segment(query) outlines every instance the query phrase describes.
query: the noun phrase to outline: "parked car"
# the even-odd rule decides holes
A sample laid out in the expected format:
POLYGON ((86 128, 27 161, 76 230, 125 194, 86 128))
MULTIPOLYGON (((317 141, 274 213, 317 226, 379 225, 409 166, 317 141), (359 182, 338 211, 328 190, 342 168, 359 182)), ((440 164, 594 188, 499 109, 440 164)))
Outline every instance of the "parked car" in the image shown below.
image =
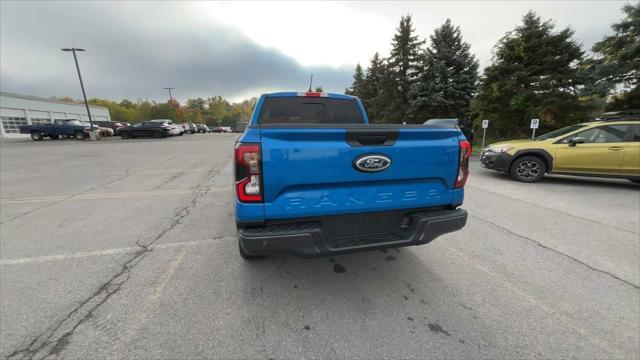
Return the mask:
POLYGON ((533 182, 541 180, 546 173, 630 179, 635 182, 640 182, 640 116, 634 120, 620 120, 616 118, 589 122, 570 126, 556 130, 531 140, 514 140, 495 143, 483 149, 480 160, 483 167, 494 170, 509 173, 513 179, 523 182, 533 182))
POLYGON ((468 171, 470 145, 456 126, 382 124, 370 125, 360 100, 352 96, 314 92, 300 93, 263 94, 258 101, 250 123, 253 127, 248 127, 235 145, 235 212, 240 255, 246 259, 267 255, 291 254, 305 256, 314 256, 425 244, 443 234, 459 230, 466 225, 467 212, 461 208, 468 171))
POLYGON ((223 133, 225 132, 224 128, 220 127, 221 126, 217 126, 209 129, 209 132, 214 133, 223 133))
MULTIPOLYGON (((98 131, 100 136, 107 137, 113 136, 114 132, 111 128, 99 126, 96 122, 94 122, 93 127, 93 131, 98 131)), ((91 123, 87 121, 83 121, 82 124, 88 127, 91 127, 91 123)))
POLYGON ((207 133, 209 129, 206 124, 196 124, 197 130, 200 133, 207 133))
POLYGON ((465 137, 470 144, 473 144, 473 131, 466 125, 462 123, 456 118, 433 118, 435 119, 430 119, 424 122, 425 125, 437 125, 454 126, 458 127, 465 137))
POLYGON ((169 130, 168 135, 171 136, 179 136, 184 134, 184 132, 182 128, 173 123, 173 121, 169 119, 153 119, 155 120, 150 120, 150 122, 159 123, 165 125, 169 127, 169 130))
POLYGON ((103 127, 109 128, 113 130, 113 134, 117 133, 118 129, 125 126, 125 125, 119 122, 107 121, 93 121, 94 124, 103 127))
POLYGON ((52 124, 30 125, 25 125, 19 126, 20 133, 25 134, 30 134, 32 139, 36 141, 42 140, 45 137, 49 137, 52 139, 57 139, 61 136, 72 136, 78 139, 83 139, 88 136, 88 132, 90 131, 90 127, 75 119, 55 119, 52 124))
POLYGON ((247 122, 237 122, 234 127, 233 131, 236 133, 240 133, 244 132, 248 124, 247 122))
POLYGON ((178 124, 178 126, 182 128, 181 129, 182 134, 188 133, 186 134, 189 134, 190 133, 189 124, 185 123, 178 124))
POLYGON ((136 123, 130 126, 122 128, 118 131, 119 136, 124 139, 140 137, 152 137, 156 138, 167 137, 172 128, 171 125, 166 124, 159 122, 148 121, 144 122, 136 123))
POLYGON ((192 123, 188 123, 190 133, 193 134, 197 132, 198 132, 198 130, 196 124, 192 123))

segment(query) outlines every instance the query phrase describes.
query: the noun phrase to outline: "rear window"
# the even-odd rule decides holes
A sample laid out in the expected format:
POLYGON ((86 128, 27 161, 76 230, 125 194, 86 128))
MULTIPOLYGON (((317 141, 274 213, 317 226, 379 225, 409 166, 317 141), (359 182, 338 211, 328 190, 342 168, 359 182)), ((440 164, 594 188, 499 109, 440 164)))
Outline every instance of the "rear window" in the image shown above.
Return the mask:
POLYGON ((363 124, 364 120, 357 104, 355 100, 345 99, 315 98, 305 97, 276 97, 265 99, 258 122, 260 124, 363 124))

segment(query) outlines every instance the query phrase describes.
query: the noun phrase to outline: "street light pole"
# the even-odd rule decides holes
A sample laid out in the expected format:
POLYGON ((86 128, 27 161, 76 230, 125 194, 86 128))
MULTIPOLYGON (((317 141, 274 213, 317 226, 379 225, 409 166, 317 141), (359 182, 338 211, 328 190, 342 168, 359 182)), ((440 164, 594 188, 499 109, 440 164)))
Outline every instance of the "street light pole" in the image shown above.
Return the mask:
POLYGON ((90 108, 88 102, 81 74, 77 57, 76 52, 80 51, 84 52, 85 50, 84 49, 76 48, 63 48, 62 51, 71 51, 73 54, 74 59, 80 83, 87 112, 89 118, 90 126, 90 132, 94 130, 93 126, 92 117, 90 112, 90 108))
POLYGON ((172 94, 171 90, 176 88, 172 87, 165 87, 164 89, 168 90, 169 91, 170 101, 174 100, 172 98, 172 94))
MULTIPOLYGON (((169 104, 172 109, 173 107, 172 91, 171 90, 176 88, 172 87, 165 87, 164 89, 168 90, 169 92, 170 100, 169 104)), ((173 120, 177 121, 177 116, 178 115, 174 114, 174 118, 173 120)))

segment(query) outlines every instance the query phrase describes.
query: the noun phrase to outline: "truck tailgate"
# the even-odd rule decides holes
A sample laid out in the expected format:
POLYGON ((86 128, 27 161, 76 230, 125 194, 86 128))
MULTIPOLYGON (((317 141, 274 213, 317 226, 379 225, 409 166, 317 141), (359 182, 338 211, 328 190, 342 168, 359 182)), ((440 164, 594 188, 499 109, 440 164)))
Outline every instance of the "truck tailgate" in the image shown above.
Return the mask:
POLYGON ((298 217, 308 217, 426 207, 432 207, 451 204, 453 187, 457 176, 459 147, 456 129, 418 126, 371 125, 339 127, 261 126, 261 139, 264 180, 264 210, 266 220, 298 217), (387 156, 391 161, 390 167, 378 172, 366 172, 357 169, 354 160, 369 154, 387 156))

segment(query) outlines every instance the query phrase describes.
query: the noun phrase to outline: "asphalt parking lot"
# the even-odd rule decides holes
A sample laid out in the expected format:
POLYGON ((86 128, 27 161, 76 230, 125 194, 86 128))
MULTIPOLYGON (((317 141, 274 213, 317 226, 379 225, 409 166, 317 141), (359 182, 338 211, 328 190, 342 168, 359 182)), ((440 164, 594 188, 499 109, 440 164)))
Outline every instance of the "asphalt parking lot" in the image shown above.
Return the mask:
POLYGON ((624 181, 553 176, 534 184, 516 183, 505 175, 481 169, 474 159, 464 205, 471 215, 463 231, 446 235, 425 246, 313 259, 284 257, 245 262, 238 255, 232 208, 232 149, 236 134, 206 134, 163 139, 111 140, 92 143, 87 141, 0 141, 0 357, 5 358, 392 358, 640 358, 640 186, 624 181))

